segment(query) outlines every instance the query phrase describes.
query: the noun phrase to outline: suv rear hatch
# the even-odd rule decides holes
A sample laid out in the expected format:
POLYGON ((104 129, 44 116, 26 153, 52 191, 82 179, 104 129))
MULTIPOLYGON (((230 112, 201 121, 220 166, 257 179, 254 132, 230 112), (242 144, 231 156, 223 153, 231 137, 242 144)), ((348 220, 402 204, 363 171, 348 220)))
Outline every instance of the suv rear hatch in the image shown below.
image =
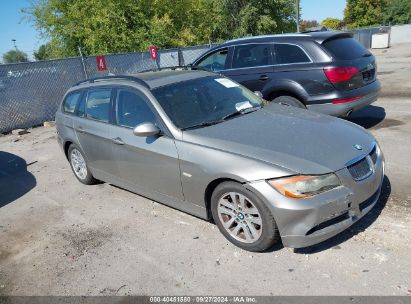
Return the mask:
POLYGON ((341 35, 332 36, 328 39, 322 42, 322 46, 333 58, 333 64, 325 68, 324 71, 327 77, 338 90, 350 90, 362 87, 376 80, 376 68, 375 57, 365 48, 352 37, 352 35, 347 33, 347 35, 341 35))

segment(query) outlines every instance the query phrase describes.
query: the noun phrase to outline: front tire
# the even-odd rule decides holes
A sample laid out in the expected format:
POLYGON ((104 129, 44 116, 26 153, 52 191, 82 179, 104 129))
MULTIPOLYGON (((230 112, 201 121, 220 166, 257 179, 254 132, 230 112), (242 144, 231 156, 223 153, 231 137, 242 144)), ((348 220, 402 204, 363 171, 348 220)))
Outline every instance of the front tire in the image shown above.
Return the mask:
POLYGON ((231 242, 242 249, 255 252, 262 252, 273 246, 279 239, 279 235, 276 223, 271 213, 265 204, 253 193, 245 188, 241 184, 234 182, 224 182, 217 186, 212 195, 211 200, 211 210, 214 221, 223 235, 231 242))
POLYGON ((291 106, 299 108, 306 109, 305 105, 302 102, 295 98, 291 96, 280 96, 273 99, 272 102, 288 106, 291 106))
POLYGON ((97 181, 92 175, 87 165, 84 155, 80 149, 80 148, 75 145, 76 144, 71 144, 68 150, 68 159, 72 170, 76 178, 82 183, 88 185, 95 184, 97 181))

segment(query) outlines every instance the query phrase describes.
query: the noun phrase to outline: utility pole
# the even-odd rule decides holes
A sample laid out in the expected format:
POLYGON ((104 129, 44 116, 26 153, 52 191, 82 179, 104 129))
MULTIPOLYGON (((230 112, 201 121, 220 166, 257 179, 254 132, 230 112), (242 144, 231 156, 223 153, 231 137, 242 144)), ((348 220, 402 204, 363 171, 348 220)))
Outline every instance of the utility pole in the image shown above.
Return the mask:
POLYGON ((81 47, 79 44, 78 49, 81 59, 82 65, 84 74, 86 81, 88 78, 88 76, 84 61, 84 58, 82 52, 81 47))
POLYGON ((18 50, 16 43, 16 39, 12 39, 11 41, 13 42, 14 47, 16 50, 17 52, 18 50))
POLYGON ((299 8, 300 10, 299 5, 299 0, 296 0, 296 18, 297 32, 300 32, 300 24, 298 23, 300 23, 299 8))

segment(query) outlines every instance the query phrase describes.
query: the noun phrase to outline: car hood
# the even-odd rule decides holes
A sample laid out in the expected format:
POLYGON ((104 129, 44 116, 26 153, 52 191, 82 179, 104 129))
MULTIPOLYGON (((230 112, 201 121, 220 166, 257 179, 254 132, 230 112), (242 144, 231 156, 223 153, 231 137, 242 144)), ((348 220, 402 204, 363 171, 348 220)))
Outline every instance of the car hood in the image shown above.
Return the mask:
POLYGON ((345 167, 347 162, 365 153, 369 153, 373 146, 375 138, 363 128, 341 119, 301 109, 275 104, 270 104, 261 109, 212 126, 182 132, 184 141, 244 156, 285 168, 301 174, 323 174, 336 171, 345 167), (354 145, 361 145, 363 150, 357 150, 354 145))

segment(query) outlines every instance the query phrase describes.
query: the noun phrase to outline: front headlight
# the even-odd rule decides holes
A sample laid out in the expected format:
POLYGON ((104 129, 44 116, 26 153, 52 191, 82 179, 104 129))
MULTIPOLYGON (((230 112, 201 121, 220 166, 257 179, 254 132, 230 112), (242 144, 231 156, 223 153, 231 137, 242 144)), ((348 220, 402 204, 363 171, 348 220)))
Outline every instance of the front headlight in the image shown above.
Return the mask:
POLYGON ((337 187, 341 185, 341 184, 338 178, 333 172, 329 174, 313 176, 302 175, 284 178, 274 179, 268 181, 276 190, 285 196, 298 199, 310 197, 332 189, 337 187))

